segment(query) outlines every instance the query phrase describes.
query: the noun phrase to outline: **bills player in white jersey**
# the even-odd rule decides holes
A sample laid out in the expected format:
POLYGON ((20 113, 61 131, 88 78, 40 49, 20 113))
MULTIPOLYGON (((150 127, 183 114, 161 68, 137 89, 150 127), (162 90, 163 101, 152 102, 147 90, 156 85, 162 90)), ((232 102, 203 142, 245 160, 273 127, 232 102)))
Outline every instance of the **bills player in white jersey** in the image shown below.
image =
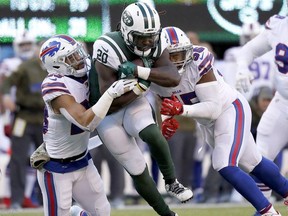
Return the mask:
POLYGON ((170 39, 170 46, 167 48, 170 53, 170 58, 178 67, 181 74, 181 80, 178 86, 171 88, 165 88, 157 86, 151 86, 151 90, 153 90, 163 97, 172 97, 163 99, 161 110, 161 114, 166 115, 171 119, 175 115, 191 116, 198 122, 205 140, 213 149, 212 154, 212 163, 214 168, 243 196, 254 206, 261 215, 281 215, 265 197, 261 192, 252 178, 246 172, 251 173, 263 181, 283 197, 287 199, 288 193, 288 181, 281 175, 278 167, 271 161, 263 157, 257 149, 254 140, 250 131, 251 119, 251 112, 249 104, 243 95, 225 82, 221 74, 213 65, 214 57, 205 47, 193 46, 183 31, 175 27, 167 27, 162 31, 166 31, 170 39))
MULTIPOLYGON (((274 79, 276 91, 275 95, 264 114, 263 114, 258 126, 257 131, 256 143, 258 148, 263 155, 273 161, 280 151, 287 145, 288 137, 287 130, 288 132, 288 115, 287 111, 288 105, 288 75, 287 77, 288 69, 288 41, 286 36, 288 32, 288 17, 278 16, 280 15, 274 15, 265 23, 265 30, 252 40, 245 45, 240 51, 237 58, 238 67, 237 68, 239 74, 238 85, 242 88, 243 92, 249 91, 251 83, 251 79, 247 74, 245 70, 253 59, 268 52, 273 52, 273 61, 275 61, 276 68, 274 79)), ((263 191, 267 197, 271 196, 271 191, 269 188, 259 181, 259 186, 263 191)))
MULTIPOLYGON (((59 215, 64 216, 70 215, 70 209, 72 202, 72 198, 79 203, 86 212, 90 215, 97 216, 109 216, 111 208, 105 193, 102 180, 95 166, 87 149, 90 132, 94 130, 99 123, 105 116, 114 98, 118 97, 135 87, 136 81, 132 79, 130 80, 121 80, 112 84, 95 105, 88 109, 88 99, 89 93, 87 73, 91 65, 89 56, 83 48, 81 44, 69 36, 65 35, 55 35, 49 39, 42 45, 40 53, 40 58, 48 73, 42 84, 42 93, 45 104, 43 131, 43 138, 50 160, 45 164, 42 169, 37 170, 37 177, 43 196, 44 210, 45 216, 59 215)), ((85 212, 80 215, 87 215, 85 212)))

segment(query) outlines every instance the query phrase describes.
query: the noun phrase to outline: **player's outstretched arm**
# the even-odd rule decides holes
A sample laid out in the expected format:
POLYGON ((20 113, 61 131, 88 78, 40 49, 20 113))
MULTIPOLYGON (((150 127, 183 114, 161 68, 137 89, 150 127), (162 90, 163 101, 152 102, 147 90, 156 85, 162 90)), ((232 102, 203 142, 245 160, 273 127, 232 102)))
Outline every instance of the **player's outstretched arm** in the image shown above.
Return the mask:
POLYGON ((100 122, 106 115, 114 99, 130 91, 135 87, 136 83, 136 79, 123 79, 114 82, 104 93, 100 98, 95 105, 93 105, 90 109, 86 110, 84 106, 76 102, 74 97, 70 95, 62 95, 58 97, 51 102, 54 112, 64 115, 69 121, 76 125, 80 128, 87 131, 93 131, 97 127, 100 122))

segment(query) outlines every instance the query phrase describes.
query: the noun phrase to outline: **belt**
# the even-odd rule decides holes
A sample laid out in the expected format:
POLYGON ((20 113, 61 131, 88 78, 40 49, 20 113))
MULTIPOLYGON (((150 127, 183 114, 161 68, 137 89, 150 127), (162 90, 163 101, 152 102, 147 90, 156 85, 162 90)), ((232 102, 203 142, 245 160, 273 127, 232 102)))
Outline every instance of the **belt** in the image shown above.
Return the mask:
POLYGON ((52 161, 63 163, 67 163, 75 161, 80 158, 84 156, 85 155, 87 151, 85 149, 85 151, 78 155, 67 158, 59 158, 61 159, 55 158, 50 158, 51 162, 52 161))

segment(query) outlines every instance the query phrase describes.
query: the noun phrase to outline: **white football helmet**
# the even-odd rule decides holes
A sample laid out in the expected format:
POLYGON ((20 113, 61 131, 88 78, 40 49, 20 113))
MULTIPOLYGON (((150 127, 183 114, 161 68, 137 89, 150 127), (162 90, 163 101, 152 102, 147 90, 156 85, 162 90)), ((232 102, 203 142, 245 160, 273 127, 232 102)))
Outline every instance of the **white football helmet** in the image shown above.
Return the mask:
POLYGON ((167 49, 169 52, 170 56, 170 60, 175 64, 178 69, 178 73, 182 74, 185 68, 185 65, 192 60, 193 56, 192 57, 193 49, 193 45, 190 40, 184 32, 180 29, 176 27, 166 27, 162 30, 166 33, 168 40, 168 44, 167 49))
POLYGON ((85 50, 81 44, 71 37, 67 35, 55 35, 44 42, 40 50, 40 54, 39 56, 45 67, 48 73, 56 73, 64 75, 72 75, 78 77, 84 76, 91 68, 91 63, 89 55, 85 50))
POLYGON ((244 23, 242 26, 242 31, 240 35, 240 45, 242 46, 251 40, 258 35, 261 31, 261 26, 259 22, 255 21, 256 22, 252 22, 244 23))
POLYGON ((137 55, 141 57, 145 57, 149 55, 154 47, 156 47, 159 41, 161 31, 161 27, 159 15, 157 11, 150 5, 142 2, 132 3, 132 4, 128 5, 122 13, 121 18, 121 26, 120 30, 123 38, 125 42, 131 51, 137 55))
POLYGON ((31 35, 31 33, 26 30, 23 31, 18 33, 14 39, 13 42, 13 48, 16 56, 22 59, 22 60, 26 60, 33 57, 35 55, 36 45, 36 39, 35 37, 31 35))

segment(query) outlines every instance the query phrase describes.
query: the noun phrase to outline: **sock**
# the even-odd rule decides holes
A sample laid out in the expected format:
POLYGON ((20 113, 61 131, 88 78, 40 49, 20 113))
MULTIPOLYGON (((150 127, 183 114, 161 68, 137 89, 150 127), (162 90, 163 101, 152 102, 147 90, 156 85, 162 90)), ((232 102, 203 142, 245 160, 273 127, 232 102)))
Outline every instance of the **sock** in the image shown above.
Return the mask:
POLYGON ((251 176, 254 180, 255 181, 257 186, 261 191, 265 197, 269 200, 270 199, 272 194, 272 190, 261 181, 255 176, 251 174, 251 176))
POLYGON ((251 176, 250 176, 239 168, 240 167, 231 166, 227 166, 229 167, 225 167, 219 171, 223 178, 225 178, 239 193, 255 207, 257 211, 260 211, 266 208, 270 205, 269 201, 265 198, 261 191, 259 190, 251 176))
POLYGON ((278 167, 273 162, 269 160, 264 157, 262 157, 262 159, 260 163, 255 167, 251 173, 264 183, 266 185, 276 192, 284 198, 288 195, 288 183, 287 179, 283 176, 282 176, 278 167))
POLYGON ((143 173, 137 176, 131 175, 135 188, 139 194, 139 195, 143 197, 152 208, 160 215, 169 215, 171 211, 170 210, 168 206, 165 202, 163 198, 157 189, 155 182, 153 180, 149 174, 147 166, 143 173))
POLYGON ((152 157, 156 160, 160 170, 163 175, 165 182, 165 184, 170 184, 174 182, 175 180, 175 170, 172 158, 170 152, 169 146, 166 140, 161 133, 161 132, 156 124, 152 124, 143 129, 139 134, 139 136, 142 140, 148 144, 152 157))

